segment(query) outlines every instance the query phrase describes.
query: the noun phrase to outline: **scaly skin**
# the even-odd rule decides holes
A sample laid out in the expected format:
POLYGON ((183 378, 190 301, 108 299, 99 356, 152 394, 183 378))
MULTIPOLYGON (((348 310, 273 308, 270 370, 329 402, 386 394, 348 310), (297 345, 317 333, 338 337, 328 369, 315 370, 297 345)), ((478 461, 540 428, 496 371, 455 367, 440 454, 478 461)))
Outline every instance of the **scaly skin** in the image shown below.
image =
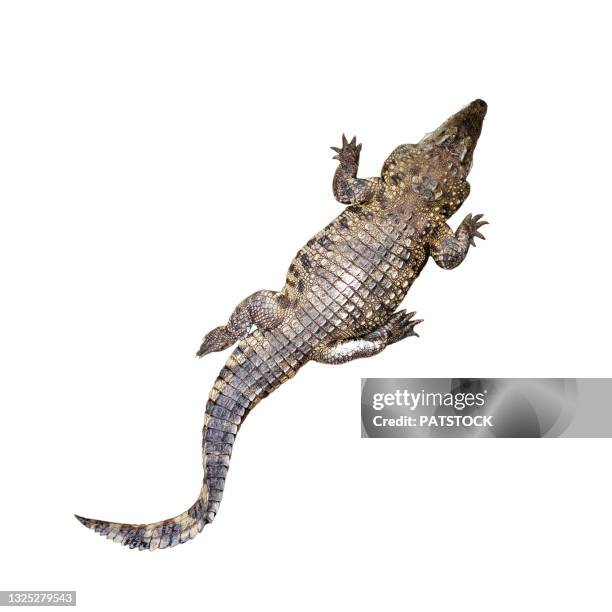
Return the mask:
POLYGON ((212 522, 219 508, 236 433, 253 407, 310 361, 337 364, 377 354, 388 345, 415 334, 413 314, 396 310, 431 255, 437 265, 450 270, 461 263, 483 226, 482 215, 468 215, 454 233, 446 222, 469 195, 468 175, 486 111, 486 104, 478 99, 454 115, 416 145, 403 145, 395 149, 384 164, 380 178, 357 179, 360 145, 343 137, 342 147, 334 148, 339 164, 332 183, 336 200, 350 206, 302 247, 291 264, 282 291, 258 291, 239 304, 226 325, 215 328, 204 339, 197 355, 202 356, 238 343, 215 382, 206 407, 203 434, 204 482, 199 496, 192 507, 177 517, 152 524, 132 525, 77 517, 85 526, 131 548, 155 550, 191 540, 208 523, 212 522))

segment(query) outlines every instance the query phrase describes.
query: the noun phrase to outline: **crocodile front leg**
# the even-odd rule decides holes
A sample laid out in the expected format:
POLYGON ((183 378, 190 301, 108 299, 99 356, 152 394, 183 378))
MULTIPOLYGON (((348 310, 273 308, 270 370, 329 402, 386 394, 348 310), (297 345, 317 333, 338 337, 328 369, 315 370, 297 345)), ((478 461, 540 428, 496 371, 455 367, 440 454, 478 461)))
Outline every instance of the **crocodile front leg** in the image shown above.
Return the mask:
POLYGON ((479 229, 489 222, 481 220, 483 215, 479 214, 474 216, 470 214, 465 217, 454 234, 446 223, 441 224, 435 232, 429 242, 431 255, 437 264, 444 269, 452 269, 459 265, 465 258, 469 249, 470 245, 475 246, 474 236, 484 240, 486 238, 480 233, 479 229))
POLYGON ((331 147, 337 154, 333 159, 339 159, 339 165, 334 175, 333 184, 333 193, 337 201, 344 204, 362 204, 371 200, 380 188, 381 179, 376 177, 365 179, 356 178, 358 170, 360 153, 362 145, 356 143, 355 136, 349 143, 343 133, 341 148, 331 147))
POLYGON ((329 345, 325 345, 315 350, 311 358, 316 362, 328 364, 342 364, 360 358, 368 357, 378 354, 388 346, 410 336, 419 336, 413 328, 423 320, 413 320, 414 312, 407 313, 404 309, 391 316, 387 323, 366 335, 359 338, 342 341, 329 345))

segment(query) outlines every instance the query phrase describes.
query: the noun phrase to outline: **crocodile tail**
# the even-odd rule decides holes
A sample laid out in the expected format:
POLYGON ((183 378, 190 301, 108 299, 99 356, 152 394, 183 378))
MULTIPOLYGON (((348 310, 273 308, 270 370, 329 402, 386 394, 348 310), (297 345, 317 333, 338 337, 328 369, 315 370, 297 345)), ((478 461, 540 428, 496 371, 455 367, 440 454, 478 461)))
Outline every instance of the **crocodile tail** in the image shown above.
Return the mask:
POLYGON ((151 550, 173 546, 194 538, 217 514, 222 497, 235 437, 239 428, 250 411, 258 402, 295 374, 307 359, 307 345, 303 341, 298 349, 286 334, 291 332, 278 329, 266 331, 255 330, 239 343, 228 359, 213 386, 206 406, 202 445, 204 480, 201 492, 197 500, 188 510, 173 518, 150 524, 133 524, 117 523, 75 516, 82 524, 109 539, 134 549, 151 550))
POLYGON ((74 515, 83 525, 112 541, 119 543, 132 549, 149 550, 161 549, 183 543, 195 537, 208 522, 205 511, 207 496, 205 485, 196 501, 188 510, 173 518, 149 524, 135 524, 117 523, 74 515))

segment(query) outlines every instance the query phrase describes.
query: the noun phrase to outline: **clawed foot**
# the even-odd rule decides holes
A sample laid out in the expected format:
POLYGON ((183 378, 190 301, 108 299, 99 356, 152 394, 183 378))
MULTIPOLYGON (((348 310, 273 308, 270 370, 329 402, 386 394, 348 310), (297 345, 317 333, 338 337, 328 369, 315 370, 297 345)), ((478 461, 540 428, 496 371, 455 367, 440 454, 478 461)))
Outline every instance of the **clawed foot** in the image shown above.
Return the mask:
POLYGON ((225 326, 221 326, 214 329, 205 336, 199 349, 196 354, 196 357, 200 358, 212 352, 222 351, 232 345, 237 340, 234 336, 228 332, 225 326))
POLYGON ((391 316, 388 322, 383 327, 388 335, 387 343, 392 344, 411 336, 419 336, 414 330, 415 326, 423 321, 418 319, 415 320, 411 318, 417 313, 413 312, 406 312, 406 310, 401 310, 391 316))
POLYGON ((467 230, 470 244, 475 247, 476 245, 474 238, 475 237, 485 240, 486 238, 477 230, 488 223, 488 221, 481 220, 483 216, 482 214, 478 214, 473 216, 469 213, 462 222, 462 226, 467 230))
POLYGON ((330 148, 338 154, 332 158, 338 160, 342 163, 355 164, 356 166, 359 162, 359 158, 362 145, 356 143, 356 136, 349 143, 344 134, 342 136, 342 148, 334 147, 330 148))

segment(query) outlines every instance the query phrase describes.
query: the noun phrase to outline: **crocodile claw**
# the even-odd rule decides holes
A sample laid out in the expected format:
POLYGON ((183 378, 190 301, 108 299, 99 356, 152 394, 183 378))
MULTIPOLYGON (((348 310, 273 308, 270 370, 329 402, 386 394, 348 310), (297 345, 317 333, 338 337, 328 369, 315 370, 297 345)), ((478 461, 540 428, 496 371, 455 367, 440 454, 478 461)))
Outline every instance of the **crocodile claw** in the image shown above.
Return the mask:
POLYGON ((342 136, 342 147, 331 147, 332 150, 338 154, 332 158, 338 160, 342 163, 358 163, 360 152, 362 147, 361 143, 357 145, 356 137, 353 137, 350 142, 349 142, 344 134, 342 136))
POLYGON ((417 312, 406 312, 406 310, 400 310, 393 315, 385 325, 386 330, 388 334, 388 344, 392 344, 408 337, 413 336, 419 337, 419 334, 414 331, 415 326, 422 322, 422 319, 412 319, 417 312))
POLYGON ((474 239, 475 237, 484 240, 487 238, 478 230, 483 226, 489 223, 488 221, 482 220, 483 216, 481 213, 473 216, 470 212, 465 218, 462 223, 462 227, 467 230, 470 245, 476 246, 474 239))

